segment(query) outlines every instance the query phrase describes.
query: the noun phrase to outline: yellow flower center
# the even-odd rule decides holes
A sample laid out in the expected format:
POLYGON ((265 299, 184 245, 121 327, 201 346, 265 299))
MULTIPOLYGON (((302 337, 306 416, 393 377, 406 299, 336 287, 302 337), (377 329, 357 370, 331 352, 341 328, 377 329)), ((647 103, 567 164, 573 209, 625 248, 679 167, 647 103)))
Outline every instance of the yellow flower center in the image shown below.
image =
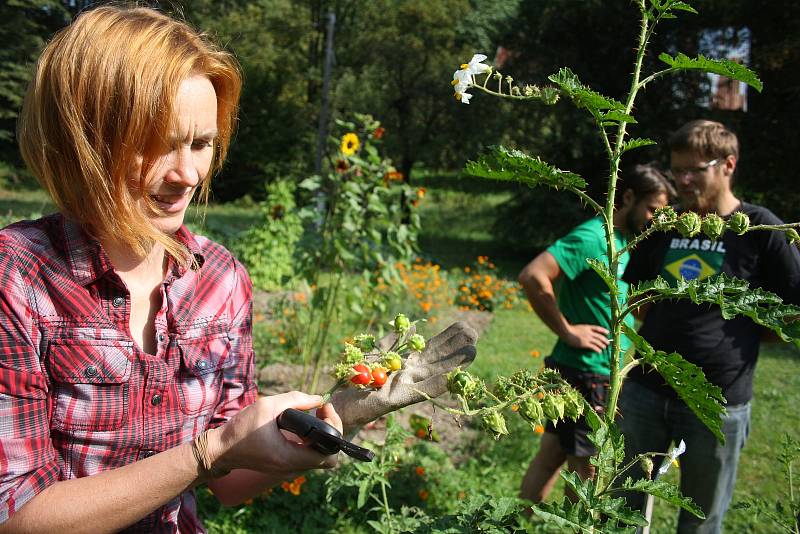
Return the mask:
POLYGON ((467 64, 461 64, 460 69, 466 69, 470 66, 467 64))
POLYGON ((460 101, 462 97, 461 93, 455 93, 455 95, 454 95, 456 100, 460 101))

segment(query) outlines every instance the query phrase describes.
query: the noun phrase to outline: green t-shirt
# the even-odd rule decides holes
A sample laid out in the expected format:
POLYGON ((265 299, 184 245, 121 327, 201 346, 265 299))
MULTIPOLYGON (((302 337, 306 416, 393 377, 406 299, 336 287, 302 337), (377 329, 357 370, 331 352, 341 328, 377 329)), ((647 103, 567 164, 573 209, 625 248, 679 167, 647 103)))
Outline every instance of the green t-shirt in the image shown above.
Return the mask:
MULTIPOLYGON (((608 288, 599 275, 593 271, 586 259, 591 258, 606 262, 606 244, 602 218, 595 217, 577 226, 568 234, 557 241, 547 249, 555 258, 564 275, 557 286, 557 302, 561 312, 571 324, 591 324, 603 326, 610 330, 610 296, 608 288)), ((573 348, 559 340, 553 349, 552 356, 554 361, 581 371, 602 374, 610 374, 611 345, 601 353, 573 348)), ((626 268, 630 255, 627 253, 620 257, 617 276, 620 279, 626 268)), ((619 279, 620 303, 625 303, 628 285, 619 279)), ((615 230, 616 251, 626 244, 626 240, 619 231, 615 230)), ((626 351, 631 343, 623 334, 621 339, 622 351, 626 351)), ((633 316, 628 315, 625 322, 633 328, 633 316)))

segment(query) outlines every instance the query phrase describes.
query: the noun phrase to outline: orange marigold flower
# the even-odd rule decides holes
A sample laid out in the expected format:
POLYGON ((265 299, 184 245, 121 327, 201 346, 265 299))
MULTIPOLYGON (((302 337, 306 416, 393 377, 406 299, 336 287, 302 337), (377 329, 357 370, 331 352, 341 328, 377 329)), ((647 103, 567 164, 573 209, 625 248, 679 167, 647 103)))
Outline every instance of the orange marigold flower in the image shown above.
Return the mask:
POLYGON ((530 355, 535 358, 537 358, 540 356, 540 352, 537 350, 532 350, 531 352, 530 350, 530 355))
POLYGON ((421 500, 427 500, 429 496, 429 492, 427 490, 423 489, 421 489, 418 494, 421 500))
POLYGON ((416 194, 419 199, 421 199, 425 197, 427 190, 425 187, 421 187, 417 189, 416 194))
POLYGON ((427 433, 425 429, 420 428, 419 430, 418 428, 415 434, 418 438, 423 439, 427 437, 427 433))
POLYGON ((418 476, 422 477, 425 475, 425 471, 424 467, 420 466, 418 466, 415 468, 415 472, 418 476))
POLYGON ((389 171, 391 172, 387 172, 384 176, 384 179, 390 181, 403 181, 404 177, 403 173, 402 173, 398 171, 389 171))
POLYGON ((519 405, 517 404, 513 404, 511 407, 512 411, 516 412, 517 411, 519 410, 519 405))
POLYGON ((536 425, 534 432, 538 434, 542 434, 545 432, 545 428, 541 425, 536 425))
POLYGON ((373 139, 381 139, 385 133, 385 129, 381 126, 380 126, 374 130, 372 134, 373 139))
POLYGON ((424 302, 420 304, 420 305, 422 309, 425 313, 429 312, 432 306, 432 303, 428 302, 424 302))
POLYGON ((468 266, 466 267, 464 267, 464 272, 468 273, 471 272, 471 268, 468 266))

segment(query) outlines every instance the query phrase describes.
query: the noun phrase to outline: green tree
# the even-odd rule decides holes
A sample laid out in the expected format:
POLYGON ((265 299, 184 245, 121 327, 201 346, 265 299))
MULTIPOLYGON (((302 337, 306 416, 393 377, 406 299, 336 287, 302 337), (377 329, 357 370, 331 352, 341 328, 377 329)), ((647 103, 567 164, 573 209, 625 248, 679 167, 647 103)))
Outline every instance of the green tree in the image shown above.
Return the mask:
POLYGON ((0 5, 0 40, 3 44, 0 48, 0 161, 19 167, 21 163, 15 143, 15 124, 32 70, 32 66, 45 42, 52 32, 65 24, 68 19, 68 15, 61 2, 54 0, 10 0, 0 5))
POLYGON ((354 18, 348 40, 337 49, 338 62, 336 104, 338 110, 367 111, 381 118, 388 131, 387 146, 402 173, 409 179, 414 163, 421 162, 435 166, 442 164, 452 165, 480 147, 487 129, 497 130, 498 120, 481 114, 482 104, 474 105, 469 109, 460 109, 456 100, 446 103, 453 92, 441 84, 442 77, 450 75, 459 66, 453 63, 454 50, 466 54, 475 46, 479 46, 489 55, 493 55, 496 37, 516 14, 518 0, 444 0, 437 2, 422 0, 377 0, 363 5, 354 18))
MULTIPOLYGON (((700 0, 693 3, 700 14, 682 17, 680 25, 666 20, 653 37, 653 49, 697 54, 700 33, 708 29, 749 27, 751 34, 751 68, 760 73, 765 85, 764 93, 748 92, 748 112, 709 109, 704 103, 709 91, 708 79, 695 73, 678 74, 668 82, 649 86, 637 103, 637 124, 630 125, 631 136, 656 139, 662 146, 632 152, 628 163, 667 162, 668 156, 665 140, 679 125, 696 118, 719 120, 737 131, 742 147, 735 185, 738 196, 764 204, 786 220, 797 219, 798 196, 793 181, 795 173, 791 155, 800 150, 800 143, 793 129, 800 119, 800 110, 786 104, 800 93, 800 50, 796 28, 800 22, 800 4, 786 0, 771 2, 700 0)), ((570 65, 581 80, 604 94, 621 95, 627 89, 619 84, 625 79, 633 52, 626 40, 635 30, 630 19, 623 15, 630 3, 624 0, 575 2, 568 0, 524 0, 512 30, 499 41, 512 52, 502 72, 533 82, 541 82, 561 65, 570 65), (599 30, 614 27, 614 32, 599 30)), ((540 134, 521 143, 561 168, 569 168, 586 177, 603 177, 608 169, 590 122, 572 107, 559 105, 530 111, 520 121, 527 125, 525 129, 540 134), (581 125, 567 133, 559 129, 559 120, 581 125)), ((577 203, 546 192, 526 190, 503 207, 507 216, 500 221, 495 233, 520 250, 541 247, 586 216, 577 203)), ((590 195, 603 202, 604 183, 590 178, 590 195)), ((656 56, 646 56, 644 65, 651 70, 659 63, 656 56)))

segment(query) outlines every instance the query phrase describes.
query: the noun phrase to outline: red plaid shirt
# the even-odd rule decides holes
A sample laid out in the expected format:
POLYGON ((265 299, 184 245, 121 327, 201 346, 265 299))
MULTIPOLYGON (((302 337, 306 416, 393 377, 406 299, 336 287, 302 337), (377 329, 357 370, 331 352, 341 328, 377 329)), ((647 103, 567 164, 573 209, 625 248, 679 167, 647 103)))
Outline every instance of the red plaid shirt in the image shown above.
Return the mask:
MULTIPOLYGON (((129 335, 130 295, 98 241, 89 238, 77 225, 57 214, 39 220, 17 223, 0 231, 0 523, 5 521, 34 496, 56 481, 88 476, 131 463, 191 440, 206 428, 218 426, 256 399, 251 331, 251 283, 243 267, 224 248, 183 228, 176 234, 201 264, 195 271, 172 264, 161 288, 162 304, 155 318, 157 354, 144 353, 129 335)), ((196 512, 194 492, 186 492, 131 527, 128 532, 204 532, 196 512)))

